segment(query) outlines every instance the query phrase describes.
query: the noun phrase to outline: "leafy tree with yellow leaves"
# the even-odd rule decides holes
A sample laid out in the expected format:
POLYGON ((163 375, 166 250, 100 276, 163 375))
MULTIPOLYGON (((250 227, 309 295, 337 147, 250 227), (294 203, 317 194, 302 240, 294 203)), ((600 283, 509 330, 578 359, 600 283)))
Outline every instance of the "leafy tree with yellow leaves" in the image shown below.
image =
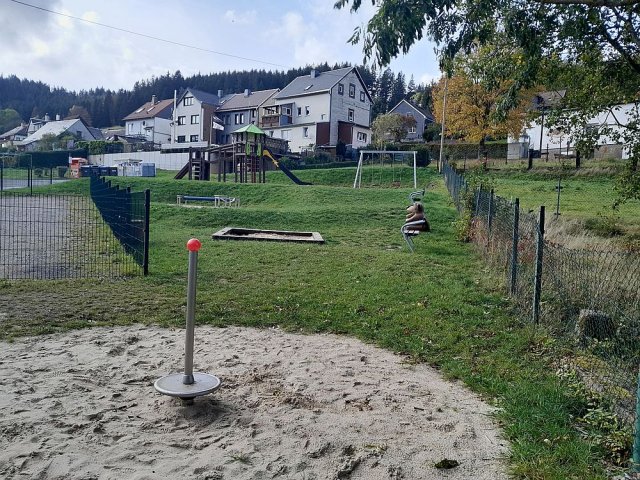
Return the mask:
MULTIPOLYGON (((471 143, 477 143, 479 147, 478 156, 488 137, 504 137, 509 134, 516 137, 522 132, 531 98, 531 92, 527 90, 520 91, 516 107, 505 112, 499 108, 500 102, 513 83, 510 70, 518 63, 518 51, 512 48, 499 44, 477 47, 472 53, 457 56, 452 67, 453 74, 447 81, 447 97, 445 117, 445 135, 459 138, 471 143)), ((443 76, 433 90, 434 113, 438 122, 443 123, 443 102, 445 91, 445 80, 443 76)))

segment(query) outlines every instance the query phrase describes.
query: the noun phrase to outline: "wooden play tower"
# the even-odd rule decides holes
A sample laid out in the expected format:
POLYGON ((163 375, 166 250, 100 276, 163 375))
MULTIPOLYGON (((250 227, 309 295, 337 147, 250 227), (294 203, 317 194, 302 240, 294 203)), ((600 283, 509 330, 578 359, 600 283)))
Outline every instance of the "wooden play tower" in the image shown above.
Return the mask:
POLYGON ((286 152, 288 141, 271 137, 255 125, 249 124, 232 133, 232 144, 213 146, 206 149, 189 151, 189 161, 178 174, 175 178, 179 179, 188 175, 189 180, 210 180, 212 175, 217 173, 218 181, 225 182, 229 180, 231 176, 236 183, 266 183, 265 172, 275 168, 271 161, 262 157, 263 147, 278 154, 286 152))

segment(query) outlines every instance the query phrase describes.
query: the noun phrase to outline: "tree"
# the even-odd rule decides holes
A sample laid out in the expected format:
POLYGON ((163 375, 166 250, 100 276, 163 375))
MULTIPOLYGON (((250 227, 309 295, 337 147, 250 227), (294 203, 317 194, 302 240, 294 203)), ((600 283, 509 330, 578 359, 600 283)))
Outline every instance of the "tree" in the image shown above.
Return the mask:
POLYGON ((92 126, 92 121, 91 116, 85 107, 77 105, 73 105, 69 110, 67 115, 64 119, 82 119, 88 126, 92 126))
POLYGON ((385 114, 377 117, 372 124, 372 131, 376 145, 381 148, 385 141, 392 139, 393 141, 398 142, 402 141, 407 135, 410 128, 416 126, 416 121, 414 117, 397 114, 385 114))
MULTIPOLYGON (((545 70, 550 63, 560 63, 571 67, 587 68, 594 64, 602 66, 612 64, 621 65, 630 74, 626 83, 635 85, 635 95, 621 97, 619 89, 610 89, 605 76, 594 76, 591 88, 600 91, 599 95, 576 95, 573 101, 583 111, 600 112, 619 102, 632 102, 638 105, 637 96, 640 73, 640 2, 633 0, 429 0, 423 1, 375 0, 377 11, 364 27, 357 27, 350 39, 353 44, 362 42, 366 58, 374 58, 379 65, 387 65, 394 56, 408 52, 413 44, 425 37, 435 42, 442 68, 451 74, 455 56, 472 52, 476 46, 489 44, 495 41, 496 36, 503 36, 510 45, 520 50, 520 57, 514 62, 509 89, 502 94, 496 105, 496 115, 502 115, 519 105, 521 91, 540 82, 540 76, 549 76, 545 70)), ((631 155, 629 171, 636 173, 627 179, 638 186, 630 192, 638 192, 635 197, 623 192, 623 198, 636 198, 640 195, 640 173, 637 168, 640 151, 640 118, 634 118, 619 129, 631 155)), ((584 115, 567 119, 564 126, 577 142, 589 143, 584 115)), ((566 84, 561 87, 570 92, 574 89, 584 92, 582 78, 565 76, 566 84)), ((357 11, 362 6, 362 0, 337 0, 335 8, 344 8, 350 5, 351 11, 357 11)))
MULTIPOLYGON (((453 76, 448 79, 447 92, 447 110, 445 114, 445 134, 461 138, 466 141, 479 144, 479 155, 487 137, 503 137, 510 133, 515 138, 521 133, 526 117, 526 111, 529 106, 532 93, 528 91, 521 91, 518 106, 511 109, 502 116, 498 110, 499 103, 512 84, 511 76, 513 68, 509 67, 515 63, 511 57, 519 55, 518 49, 508 49, 503 45, 494 44, 477 47, 470 55, 457 55, 453 67, 453 76)), ((442 78, 433 91, 434 113, 438 122, 442 124, 444 88, 444 78, 442 78)))
POLYGON ((4 133, 18 126, 22 123, 22 119, 17 111, 13 109, 8 108, 6 109, 0 109, 0 133, 4 133))

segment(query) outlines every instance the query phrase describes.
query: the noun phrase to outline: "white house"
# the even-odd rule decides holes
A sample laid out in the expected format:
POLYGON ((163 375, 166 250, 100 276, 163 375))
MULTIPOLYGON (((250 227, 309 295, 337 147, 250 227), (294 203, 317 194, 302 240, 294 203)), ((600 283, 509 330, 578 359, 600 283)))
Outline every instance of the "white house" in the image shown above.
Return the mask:
MULTIPOLYGON (((541 114, 537 119, 527 124, 520 139, 509 138, 509 158, 526 158, 528 149, 539 150, 543 156, 548 152, 551 157, 559 154, 574 155, 575 151, 574 140, 570 135, 547 125, 545 113, 548 107, 556 104, 558 99, 564 96, 564 91, 559 92, 544 92, 536 96, 536 102, 541 114), (555 93, 556 100, 550 97, 555 93)), ((621 132, 630 121, 637 121, 640 117, 640 105, 636 103, 615 105, 599 113, 588 120, 587 127, 596 130, 611 129, 615 132, 621 132)), ((628 153, 623 145, 609 135, 600 135, 596 149, 593 153, 595 158, 628 158, 628 153)))
POLYGON ((28 128, 26 124, 22 124, 0 135, 0 147, 4 148, 13 146, 27 137, 27 128, 28 128))
POLYGON ((170 142, 162 145, 162 150, 184 151, 190 148, 202 149, 216 142, 215 131, 221 120, 214 114, 222 101, 219 95, 212 94, 188 88, 174 99, 174 107, 170 142))
POLYGON ((367 146, 371 141, 370 118, 372 99, 356 67, 349 67, 320 73, 312 70, 310 74, 296 78, 264 104, 259 126, 269 135, 288 140, 291 152, 298 152, 315 147, 320 148, 335 149, 339 142, 357 148, 367 146))
MULTIPOLYGON (((59 136, 65 134, 71 135, 78 140, 82 140, 91 141, 96 139, 96 137, 82 119, 75 119, 54 121, 49 121, 21 141, 16 143, 17 146, 27 151, 33 151, 38 149, 40 142, 45 135, 50 135, 59 136)), ((70 145, 65 145, 64 148, 66 148, 70 145)))
POLYGON ((223 104, 217 109, 216 114, 222 121, 223 130, 220 130, 217 135, 219 144, 227 144, 232 142, 232 133, 241 128, 250 124, 258 126, 260 122, 260 114, 265 110, 260 108, 275 94, 278 92, 278 89, 273 89, 258 91, 251 91, 247 89, 241 94, 235 94, 229 97, 223 97, 223 104))
POLYGON ((125 123, 125 135, 129 137, 137 137, 149 142, 160 144, 170 142, 171 136, 171 128, 173 99, 169 99, 158 101, 155 95, 153 95, 151 101, 146 103, 123 119, 125 123))

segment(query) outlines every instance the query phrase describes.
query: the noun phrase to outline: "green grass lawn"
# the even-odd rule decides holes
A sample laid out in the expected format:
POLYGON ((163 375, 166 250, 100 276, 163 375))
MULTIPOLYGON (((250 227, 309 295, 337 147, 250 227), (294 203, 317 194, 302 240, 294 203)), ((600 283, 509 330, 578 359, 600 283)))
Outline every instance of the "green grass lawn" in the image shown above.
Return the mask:
POLYGON ((477 162, 468 164, 470 169, 467 175, 478 175, 495 190, 495 194, 507 199, 519 198, 522 209, 536 211, 543 204, 547 211, 547 218, 551 219, 558 209, 562 220, 577 220, 587 226, 605 223, 617 225, 620 229, 621 236, 640 238, 640 200, 631 200, 614 207, 618 197, 615 189, 617 173, 624 161, 600 160, 587 162, 578 170, 553 162, 546 163, 537 158, 531 171, 526 171, 526 161, 514 161, 506 165, 502 162, 490 162, 488 171, 482 173, 477 162), (561 185, 559 204, 558 208, 558 179, 561 185))
MULTIPOLYGON (((193 236, 201 239, 196 317, 199 324, 275 327, 308 333, 329 332, 353 336, 408 356, 412 361, 433 364, 448 378, 458 379, 499 407, 499 420, 512 447, 510 469, 517 478, 544 479, 584 479, 607 478, 602 466, 602 451, 580 436, 571 421, 582 406, 555 376, 550 338, 515 319, 498 279, 490 273, 471 245, 456 242, 453 222, 457 215, 434 168, 420 169, 419 186, 429 185, 425 203, 433 232, 416 238, 416 254, 410 254, 399 233, 412 187, 350 189, 356 169, 295 171, 297 176, 315 185, 302 187, 293 184, 279 172, 269 172, 267 184, 243 184, 207 182, 174 181, 168 173, 156 178, 113 178, 114 183, 152 189, 150 275, 115 281, 0 281, 0 311, 8 313, 0 325, 0 336, 6 340, 14 337, 108 324, 155 323, 162 325, 184 324, 187 253, 185 242, 193 236), (320 232, 327 242, 323 245, 241 241, 213 241, 210 235, 224 226, 320 232), (189 208, 175 205, 177 194, 238 196, 240 208, 189 208)), ((85 193, 89 185, 86 179, 48 187, 47 192, 85 193)))

